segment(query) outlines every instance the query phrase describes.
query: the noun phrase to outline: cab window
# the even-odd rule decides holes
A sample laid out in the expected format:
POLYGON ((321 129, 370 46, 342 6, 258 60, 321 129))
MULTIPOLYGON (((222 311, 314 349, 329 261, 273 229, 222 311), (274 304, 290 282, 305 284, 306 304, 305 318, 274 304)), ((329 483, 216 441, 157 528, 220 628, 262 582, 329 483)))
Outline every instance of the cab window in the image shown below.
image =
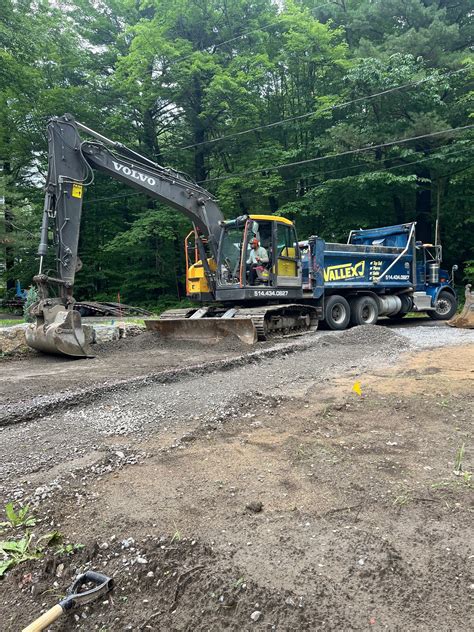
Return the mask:
POLYGON ((294 227, 284 224, 277 223, 277 255, 278 259, 277 264, 278 267, 277 272, 278 276, 297 276, 298 273, 297 262, 299 258, 299 253, 298 244, 294 227))

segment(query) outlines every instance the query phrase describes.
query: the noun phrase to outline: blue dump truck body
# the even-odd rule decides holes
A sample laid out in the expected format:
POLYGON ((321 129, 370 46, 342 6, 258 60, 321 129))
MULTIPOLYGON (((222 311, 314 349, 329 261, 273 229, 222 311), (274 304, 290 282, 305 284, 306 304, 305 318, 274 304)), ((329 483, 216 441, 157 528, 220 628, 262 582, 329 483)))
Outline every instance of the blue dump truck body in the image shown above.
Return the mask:
POLYGON ((409 311, 425 311, 438 318, 444 316, 436 308, 441 296, 447 300, 448 294, 451 298, 449 307, 444 305, 444 315, 450 318, 456 307, 456 300, 447 271, 440 269, 441 247, 415 242, 415 223, 405 224, 375 229, 351 231, 346 244, 330 243, 318 237, 311 237, 308 241, 299 243, 303 253, 302 264, 303 287, 306 296, 325 300, 326 304, 331 296, 343 297, 348 303, 349 318, 354 310, 352 302, 363 296, 371 297, 377 305, 377 315, 402 316, 409 311))

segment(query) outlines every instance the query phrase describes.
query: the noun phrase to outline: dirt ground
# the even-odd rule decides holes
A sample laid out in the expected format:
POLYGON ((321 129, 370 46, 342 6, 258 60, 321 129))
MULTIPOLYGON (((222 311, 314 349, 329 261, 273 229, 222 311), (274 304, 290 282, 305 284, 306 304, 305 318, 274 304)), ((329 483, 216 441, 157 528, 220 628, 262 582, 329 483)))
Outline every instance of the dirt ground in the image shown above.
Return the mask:
MULTIPOLYGON (((51 630, 307 630, 459 630, 468 628, 474 583, 471 573, 473 552, 472 435, 474 343, 426 350, 405 349, 400 342, 385 335, 387 355, 378 357, 369 338, 363 345, 348 347, 327 337, 305 352, 257 364, 258 389, 250 390, 241 377, 242 368, 229 370, 243 389, 225 410, 177 424, 127 435, 91 436, 90 445, 73 468, 62 464, 70 480, 51 492, 35 494, 32 502, 40 522, 32 529, 38 534, 58 528, 68 543, 84 543, 84 549, 69 554, 50 551, 41 560, 25 563, 9 572, 0 584, 1 630, 16 631, 58 600, 76 572, 90 567, 115 577, 115 591, 51 626, 51 630), (312 380, 294 367, 312 360, 328 367, 312 380), (465 445, 460 474, 454 474, 456 456, 465 445), (361 396, 352 389, 357 381, 361 396)), ((52 478, 45 464, 22 477, 13 475, 2 493, 4 502, 20 482, 27 488, 52 478)), ((33 421, 4 431, 20 457, 33 421)), ((177 399, 176 417, 180 416, 179 389, 196 398, 191 381, 169 385, 177 399)), ((212 394, 212 381, 201 377, 202 387, 212 394)), ((150 389, 141 397, 153 406, 150 389)), ((77 444, 73 431, 63 440, 77 444)))

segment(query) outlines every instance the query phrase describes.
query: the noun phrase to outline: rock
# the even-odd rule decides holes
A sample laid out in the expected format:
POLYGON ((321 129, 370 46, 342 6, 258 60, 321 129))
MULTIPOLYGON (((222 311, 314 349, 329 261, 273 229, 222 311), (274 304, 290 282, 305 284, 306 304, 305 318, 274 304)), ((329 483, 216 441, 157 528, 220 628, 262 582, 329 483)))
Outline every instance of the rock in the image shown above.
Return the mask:
POLYGON ((263 507, 263 503, 260 501, 251 501, 246 505, 246 509, 254 513, 258 513, 262 511, 263 507))
POLYGON ((146 575, 147 578, 152 578, 154 577, 154 573, 153 571, 149 571, 146 575))
POLYGON ((57 566, 56 572, 56 576, 59 578, 63 576, 62 575, 64 570, 64 565, 65 564, 61 563, 57 566))
POLYGON ((94 325, 94 343, 99 344, 120 340, 120 331, 118 326, 114 325, 94 325))
POLYGON ((148 562, 145 558, 138 556, 135 561, 139 564, 147 564, 148 562))
POLYGON ((262 612, 257 610, 250 615, 251 620, 254 622, 255 622, 259 621, 262 616, 262 612))
POLYGON ((27 324, 22 324, 9 327, 0 327, 0 354, 7 355, 16 355, 28 353, 34 353, 32 349, 26 344, 25 331, 29 325, 27 324))

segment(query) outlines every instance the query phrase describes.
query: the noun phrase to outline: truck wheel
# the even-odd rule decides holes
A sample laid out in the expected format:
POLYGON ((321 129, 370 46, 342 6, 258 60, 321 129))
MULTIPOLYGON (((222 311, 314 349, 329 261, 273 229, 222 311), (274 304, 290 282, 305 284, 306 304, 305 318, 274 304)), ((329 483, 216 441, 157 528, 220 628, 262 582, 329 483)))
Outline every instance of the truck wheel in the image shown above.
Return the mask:
POLYGON ((354 325, 369 325, 376 324, 377 320, 378 320, 379 310, 377 302, 372 296, 361 296, 354 299, 351 304, 351 323, 354 325))
POLYGON ((435 310, 427 312, 430 317, 435 320, 448 320, 452 318, 456 312, 457 306, 457 302, 456 297, 449 292, 445 291, 441 291, 438 295, 435 306, 435 310))
POLYGON ((327 300, 325 304, 325 321, 330 330, 343 330, 347 328, 350 320, 350 307, 348 301, 343 297, 339 295, 332 295, 327 300))

